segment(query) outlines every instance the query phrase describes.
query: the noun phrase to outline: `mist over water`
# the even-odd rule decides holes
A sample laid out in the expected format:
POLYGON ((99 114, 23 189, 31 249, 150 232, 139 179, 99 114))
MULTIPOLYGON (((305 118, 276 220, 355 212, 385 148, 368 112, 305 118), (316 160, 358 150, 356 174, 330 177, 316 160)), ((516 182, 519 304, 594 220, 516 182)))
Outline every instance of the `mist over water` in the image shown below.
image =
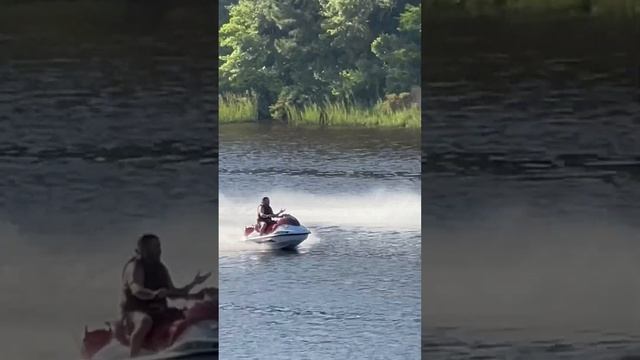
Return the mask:
MULTIPOLYGON (((398 191, 383 189, 360 194, 328 194, 324 195, 275 189, 269 193, 275 213, 280 210, 273 204, 280 204, 285 208, 286 212, 296 217, 303 225, 312 228, 312 234, 305 244, 317 240, 317 235, 313 233, 313 227, 340 227, 354 230, 377 231, 420 231, 420 192, 398 191)), ((242 238, 244 227, 255 223, 257 208, 263 195, 257 193, 250 196, 230 196, 220 195, 220 240, 221 251, 255 246, 239 243, 242 238)))
POLYGON ((563 216, 554 211, 547 218, 535 218, 537 211, 524 207, 499 210, 483 209, 484 214, 473 220, 467 219, 467 226, 423 230, 424 264, 423 282, 428 294, 423 293, 423 352, 436 358, 464 359, 470 354, 492 358, 521 357, 528 359, 614 359, 640 352, 640 289, 637 285, 640 255, 639 230, 638 225, 621 222, 616 219, 585 216, 563 216))
POLYGON ((630 329, 640 323, 638 304, 640 289, 636 285, 640 260, 640 236, 637 227, 601 218, 556 217, 548 219, 535 219, 516 209, 510 209, 504 213, 482 216, 482 222, 470 221, 467 229, 425 230, 423 236, 438 240, 424 245, 429 269, 425 281, 430 283, 425 316, 427 320, 460 322, 478 325, 508 324, 513 326, 562 328, 571 331, 585 327, 630 329))

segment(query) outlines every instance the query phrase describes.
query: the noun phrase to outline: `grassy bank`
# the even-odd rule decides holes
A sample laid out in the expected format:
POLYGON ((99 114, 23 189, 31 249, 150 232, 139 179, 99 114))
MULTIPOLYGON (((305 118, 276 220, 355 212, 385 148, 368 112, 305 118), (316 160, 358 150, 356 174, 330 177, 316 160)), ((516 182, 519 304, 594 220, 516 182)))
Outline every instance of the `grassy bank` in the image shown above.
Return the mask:
MULTIPOLYGON (((420 108, 416 106, 395 110, 389 110, 381 100, 376 106, 368 108, 340 103, 327 103, 323 105, 308 105, 302 108, 286 107, 287 119, 287 124, 291 126, 298 126, 313 127, 318 126, 341 127, 386 127, 409 128, 421 128, 421 113, 420 108)), ((219 97, 219 124, 249 123, 258 121, 258 105, 255 97, 250 95, 244 96, 227 95, 219 97)))
POLYGON ((419 107, 415 106, 408 108, 392 111, 383 111, 380 103, 372 108, 366 108, 354 106, 346 106, 342 104, 310 105, 300 109, 289 109, 290 118, 289 124, 295 126, 320 126, 343 127, 351 126, 366 127, 391 127, 420 128, 421 124, 421 112, 419 107))

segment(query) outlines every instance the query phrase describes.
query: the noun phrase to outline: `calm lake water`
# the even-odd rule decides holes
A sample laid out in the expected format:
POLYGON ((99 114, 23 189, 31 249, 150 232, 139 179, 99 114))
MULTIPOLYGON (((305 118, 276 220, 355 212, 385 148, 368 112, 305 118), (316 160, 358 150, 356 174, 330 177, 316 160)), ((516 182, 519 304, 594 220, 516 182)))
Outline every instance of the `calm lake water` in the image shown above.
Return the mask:
POLYGON ((423 261, 422 272, 423 356, 432 359, 620 359, 640 355, 640 288, 637 281, 640 270, 640 94, 637 56, 632 27, 610 25, 593 20, 568 20, 564 23, 551 21, 523 23, 470 21, 465 29, 456 26, 456 21, 436 21, 427 44, 426 81, 423 91, 426 122, 423 131, 423 261))
POLYGON ((229 125, 220 128, 220 210, 221 358, 228 359, 277 359, 419 359, 420 350, 420 133, 412 130, 354 130, 336 129, 312 130, 229 125), (244 226, 254 223, 256 207, 264 195, 270 196, 274 210, 285 208, 313 233, 295 252, 276 252, 245 244, 241 240, 244 226))

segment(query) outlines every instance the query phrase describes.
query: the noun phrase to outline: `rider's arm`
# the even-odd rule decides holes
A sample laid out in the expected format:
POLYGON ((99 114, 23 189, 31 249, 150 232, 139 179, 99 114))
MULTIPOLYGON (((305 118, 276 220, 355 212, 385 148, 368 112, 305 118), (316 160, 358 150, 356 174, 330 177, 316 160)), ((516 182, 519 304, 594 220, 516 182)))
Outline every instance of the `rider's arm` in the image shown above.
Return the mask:
POLYGON ((167 295, 168 298, 176 299, 177 298, 188 298, 191 291, 195 286, 193 283, 185 286, 181 288, 176 288, 167 270, 167 274, 169 283, 169 287, 167 295))
POLYGON ((126 274, 128 283, 132 294, 142 300, 150 300, 156 297, 156 292, 152 290, 148 289, 144 287, 144 273, 142 267, 135 264, 130 264, 126 274))

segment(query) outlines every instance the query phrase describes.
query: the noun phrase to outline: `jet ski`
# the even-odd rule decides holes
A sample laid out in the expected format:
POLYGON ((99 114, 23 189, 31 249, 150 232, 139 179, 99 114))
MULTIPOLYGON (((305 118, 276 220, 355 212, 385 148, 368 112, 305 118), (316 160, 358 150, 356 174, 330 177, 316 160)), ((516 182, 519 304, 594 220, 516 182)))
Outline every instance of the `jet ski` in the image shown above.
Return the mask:
MULTIPOLYGON (((216 288, 202 290, 203 299, 196 301, 190 306, 181 310, 183 314, 182 318, 171 323, 161 325, 153 328, 145 340, 142 354, 135 359, 142 360, 187 360, 218 359, 218 292, 216 288)), ((129 359, 128 337, 124 335, 125 331, 120 321, 106 322, 107 327, 90 331, 85 327, 84 335, 81 352, 83 360, 120 360, 129 359)))
POLYGON ((283 214, 277 218, 276 222, 267 227, 264 234, 260 234, 259 230, 260 226, 258 224, 251 226, 245 228, 244 236, 246 241, 250 241, 258 244, 262 244, 274 249, 293 249, 306 240, 310 233, 309 229, 301 225, 297 219, 291 215, 287 214, 283 214))

